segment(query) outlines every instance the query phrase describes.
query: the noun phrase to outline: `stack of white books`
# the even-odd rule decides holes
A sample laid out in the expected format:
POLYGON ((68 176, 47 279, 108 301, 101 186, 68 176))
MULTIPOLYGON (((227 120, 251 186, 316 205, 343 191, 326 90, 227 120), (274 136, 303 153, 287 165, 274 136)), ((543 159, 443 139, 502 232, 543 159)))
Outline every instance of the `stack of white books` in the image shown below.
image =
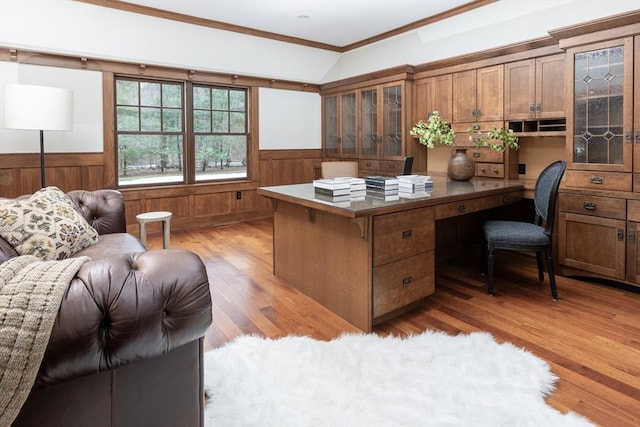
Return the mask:
POLYGON ((321 200, 332 202, 332 203, 349 201, 351 198, 351 180, 354 178, 346 177, 338 177, 340 178, 321 179, 313 180, 314 193, 314 197, 321 200))
POLYGON ((366 184, 364 178, 351 178, 351 200, 364 200, 366 193, 366 184))
POLYGON ((403 176, 398 176, 399 196, 405 198, 417 198, 430 196, 433 188, 433 182, 430 176, 422 175, 401 175, 403 176))

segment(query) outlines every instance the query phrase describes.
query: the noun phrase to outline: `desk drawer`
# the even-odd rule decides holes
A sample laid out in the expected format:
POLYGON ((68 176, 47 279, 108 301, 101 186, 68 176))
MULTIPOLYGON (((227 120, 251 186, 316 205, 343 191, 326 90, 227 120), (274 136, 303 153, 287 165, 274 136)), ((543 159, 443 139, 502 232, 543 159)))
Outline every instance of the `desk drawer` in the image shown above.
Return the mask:
POLYGON ((497 151, 491 148, 486 147, 480 148, 476 148, 474 147, 467 150, 467 154, 472 157, 475 162, 486 163, 502 163, 504 160, 504 151, 497 151))
POLYGON ((373 217, 373 265, 378 266, 434 249, 435 245, 435 232, 434 209, 429 207, 382 215, 373 217))
POLYGON ((434 249, 427 252, 395 262, 378 267, 373 269, 373 318, 378 317, 419 300, 433 293, 435 276, 434 271, 434 249))
POLYGON ((632 173, 592 171, 587 171, 567 170, 565 173, 565 183, 566 187, 573 187, 600 190, 623 191, 632 191, 632 173))
POLYGON ((396 176, 401 174, 402 170, 402 166, 403 162, 402 161, 380 160, 379 163, 379 170, 380 174, 385 175, 396 176))
POLYGON ((563 212, 568 212, 587 215, 626 220, 626 199, 619 199, 587 195, 569 194, 563 193, 559 195, 559 210, 563 212))
POLYGON ((359 170, 360 174, 365 175, 374 175, 378 174, 379 166, 379 160, 364 159, 359 161, 359 170))
POLYGON ((522 192, 515 192, 513 193, 509 193, 465 200, 435 206, 435 219, 438 220, 448 218, 465 214, 515 203, 522 200, 522 192))
POLYGON ((500 163, 476 163, 476 176, 500 178, 504 178, 504 164, 500 163))

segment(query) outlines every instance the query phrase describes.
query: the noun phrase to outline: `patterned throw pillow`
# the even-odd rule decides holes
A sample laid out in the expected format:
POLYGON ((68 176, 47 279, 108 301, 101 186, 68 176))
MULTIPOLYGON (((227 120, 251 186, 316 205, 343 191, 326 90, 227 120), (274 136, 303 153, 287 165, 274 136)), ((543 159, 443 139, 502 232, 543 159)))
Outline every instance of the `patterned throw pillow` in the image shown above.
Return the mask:
POLYGON ((43 260, 57 260, 64 259, 76 252, 98 242, 98 233, 75 208, 72 201, 66 194, 56 187, 48 187, 38 191, 29 197, 22 199, 0 199, 0 235, 22 255, 31 254, 43 260))

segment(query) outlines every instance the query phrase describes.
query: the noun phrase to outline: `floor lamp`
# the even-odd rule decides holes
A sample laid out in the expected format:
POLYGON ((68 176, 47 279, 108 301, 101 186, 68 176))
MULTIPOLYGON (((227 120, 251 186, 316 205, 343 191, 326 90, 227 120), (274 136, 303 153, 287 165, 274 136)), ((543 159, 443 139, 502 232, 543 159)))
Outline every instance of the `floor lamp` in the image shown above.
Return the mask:
POLYGON ((16 84, 14 85, 5 85, 4 90, 3 117, 4 129, 40 130, 40 145, 41 185, 43 189, 46 185, 45 175, 44 130, 71 130, 73 122, 73 92, 69 90, 45 86, 25 85, 16 84))

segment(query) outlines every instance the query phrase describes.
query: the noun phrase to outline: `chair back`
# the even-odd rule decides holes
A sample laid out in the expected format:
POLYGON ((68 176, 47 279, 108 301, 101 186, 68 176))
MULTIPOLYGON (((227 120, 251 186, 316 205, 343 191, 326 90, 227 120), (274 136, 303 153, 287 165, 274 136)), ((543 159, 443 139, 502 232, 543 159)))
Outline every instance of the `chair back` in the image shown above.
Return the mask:
POLYGON ((358 162, 354 161, 328 161, 321 163, 321 170, 322 178, 350 177, 358 177, 358 162))
POLYGON ((541 173, 536 181, 534 197, 535 211, 535 222, 538 226, 545 222, 545 234, 551 236, 553 230, 555 215, 555 207, 559 185, 566 168, 567 163, 564 161, 556 161, 545 168, 541 173))

